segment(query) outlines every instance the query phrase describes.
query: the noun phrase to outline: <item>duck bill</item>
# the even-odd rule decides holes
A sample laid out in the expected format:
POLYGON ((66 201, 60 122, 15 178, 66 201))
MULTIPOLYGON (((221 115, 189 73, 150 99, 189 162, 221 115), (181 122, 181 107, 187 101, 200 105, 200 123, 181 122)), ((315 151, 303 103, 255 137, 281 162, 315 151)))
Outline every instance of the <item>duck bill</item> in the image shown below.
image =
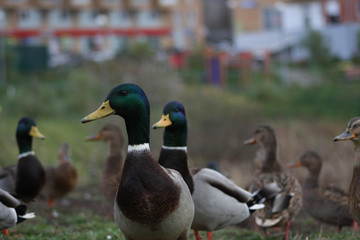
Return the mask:
POLYGON ((40 132, 36 126, 32 126, 30 131, 29 134, 29 135, 33 137, 42 139, 43 141, 45 138, 46 137, 42 134, 40 132))
POLYGON ((346 130, 345 132, 337 136, 333 139, 334 142, 346 140, 351 140, 355 138, 357 136, 354 134, 348 133, 346 130))
POLYGON ((256 140, 253 138, 249 138, 251 139, 245 140, 243 144, 246 145, 252 145, 256 143, 256 140))
POLYGON ((95 134, 97 135, 93 135, 86 138, 85 141, 97 141, 101 140, 101 138, 100 134, 95 134))
POLYGON ((110 103, 109 105, 109 100, 105 102, 97 109, 97 110, 83 118, 81 121, 82 123, 86 123, 92 121, 103 118, 110 115, 115 113, 115 110, 111 108, 110 103))
POLYGON ((293 163, 287 165, 287 168, 295 168, 303 166, 302 165, 300 161, 293 163))
POLYGON ((160 120, 152 126, 153 129, 160 128, 165 128, 171 125, 172 125, 172 123, 169 117, 169 114, 165 115, 163 114, 160 120))

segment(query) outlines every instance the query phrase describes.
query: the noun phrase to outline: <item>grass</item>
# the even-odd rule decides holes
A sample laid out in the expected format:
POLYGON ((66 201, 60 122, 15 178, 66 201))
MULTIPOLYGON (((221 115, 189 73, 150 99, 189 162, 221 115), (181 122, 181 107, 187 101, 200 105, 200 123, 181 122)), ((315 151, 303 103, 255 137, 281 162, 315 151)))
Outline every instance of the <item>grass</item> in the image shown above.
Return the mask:
MULTIPOLYGON (((190 165, 202 167, 210 160, 214 160, 220 165, 220 169, 242 187, 251 179, 253 170, 252 160, 257 147, 247 148, 242 145, 243 141, 251 136, 256 126, 260 124, 269 124, 275 128, 278 140, 280 162, 285 163, 294 161, 301 152, 310 149, 317 150, 325 160, 320 179, 321 183, 335 183, 346 189, 350 180, 353 161, 353 150, 350 143, 332 144, 332 138, 343 131, 349 118, 358 115, 359 103, 357 96, 360 82, 344 82, 337 80, 330 80, 308 88, 293 85, 286 86, 276 79, 264 82, 259 74, 245 87, 238 86, 230 90, 191 83, 191 78, 183 80, 177 73, 166 67, 161 63, 142 61, 136 63, 122 59, 103 65, 92 64, 71 68, 58 69, 54 71, 24 75, 17 75, 5 86, 0 86, 0 143, 1 149, 0 166, 15 164, 18 151, 15 138, 15 131, 18 120, 23 116, 28 115, 35 118, 40 131, 47 137, 44 141, 34 139, 33 147, 43 165, 55 165, 58 148, 63 141, 68 141, 72 149, 72 159, 79 172, 80 180, 78 188, 66 198, 65 205, 62 201, 55 203, 61 217, 53 219, 44 201, 40 199, 29 208, 37 214, 36 219, 22 223, 15 228, 22 239, 105 239, 110 236, 114 239, 124 239, 111 216, 112 207, 105 204, 97 185, 108 149, 105 143, 84 142, 84 138, 95 133, 107 122, 115 123, 125 131, 123 121, 115 116, 87 124, 81 124, 80 120, 99 106, 112 87, 123 82, 132 82, 141 85, 148 95, 151 106, 151 123, 158 121, 164 104, 172 100, 179 100, 185 105, 189 126, 188 146, 190 165)), ((321 225, 305 215, 295 221, 291 235, 292 240, 305 239, 353 239, 357 237, 349 228, 344 228, 343 233, 337 234, 335 228, 321 225)), ((279 239, 278 236, 265 238, 262 233, 251 228, 233 227, 214 232, 214 239, 228 240, 233 239, 279 239)), ((150 130, 151 148, 156 159, 162 143, 162 130, 150 130)), ((301 180, 306 172, 301 169, 292 172, 301 180)), ((0 240, 16 238, 0 236, 0 240)), ((194 239, 193 232, 190 239, 194 239)))

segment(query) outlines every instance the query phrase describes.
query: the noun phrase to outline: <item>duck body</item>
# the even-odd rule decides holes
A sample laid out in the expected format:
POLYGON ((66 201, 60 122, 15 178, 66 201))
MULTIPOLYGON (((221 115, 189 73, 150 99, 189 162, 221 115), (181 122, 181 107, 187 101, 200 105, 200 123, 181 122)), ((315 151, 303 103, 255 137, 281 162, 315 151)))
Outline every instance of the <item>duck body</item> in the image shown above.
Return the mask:
POLYGON ((355 162, 353 170, 353 174, 352 179, 350 183, 349 190, 348 206, 353 217, 359 224, 360 222, 360 207, 359 209, 360 203, 360 117, 353 117, 349 122, 344 132, 334 138, 334 142, 342 141, 344 140, 348 140, 352 141, 354 145, 355 155, 355 162))
POLYGON ((26 206, 19 200, 6 191, 2 189, 0 189, 0 230, 5 230, 12 227, 21 222, 27 219, 32 218, 35 216, 33 213, 29 214, 26 214, 26 206))
POLYGON ((125 162, 123 179, 135 179, 138 181, 122 181, 119 188, 116 199, 117 205, 115 205, 115 219, 121 229, 125 229, 130 224, 133 228, 122 232, 134 239, 170 239, 187 239, 189 232, 183 230, 188 228, 187 225, 191 224, 193 217, 193 208, 188 208, 187 203, 192 202, 192 199, 186 184, 182 179, 181 175, 176 171, 160 167, 155 161, 151 159, 149 152, 147 160, 142 159, 138 161, 137 153, 130 153, 125 162), (135 166, 141 166, 142 171, 137 171, 135 166), (159 172, 155 178, 150 176, 155 172, 159 172), (174 221, 183 223, 178 225, 173 224, 174 221), (151 181, 143 181, 149 177, 151 177, 151 181), (139 190, 144 197, 139 197, 139 190))
POLYGON ((340 226, 353 226, 353 219, 350 213, 349 208, 347 204, 348 200, 347 194, 339 189, 332 187, 319 188, 315 189, 310 189, 307 187, 303 187, 303 206, 307 213, 314 218, 320 221, 330 224, 340 226))
POLYGON ((96 141, 101 140, 107 143, 109 147, 109 154, 106 160, 102 173, 100 181, 100 188, 105 198, 109 203, 113 204, 120 182, 124 159, 123 150, 123 137, 120 128, 115 125, 111 124, 107 124, 101 128, 101 129, 95 136, 91 136, 86 139, 88 141, 96 141))
POLYGON ((78 179, 78 175, 75 165, 71 162, 70 155, 70 145, 67 143, 62 143, 59 149, 58 156, 58 162, 57 166, 50 166, 46 168, 46 182, 44 190, 44 193, 47 199, 50 206, 53 206, 53 201, 63 197, 74 189, 77 183, 78 179))
POLYGON ((338 226, 339 232, 342 226, 352 226, 354 221, 350 213, 348 205, 348 194, 344 191, 334 186, 327 186, 319 187, 318 180, 322 165, 321 157, 315 151, 305 151, 300 157, 297 163, 292 164, 288 167, 297 167, 302 166, 306 167, 308 171, 308 175, 304 180, 302 184, 303 196, 303 207, 308 214, 319 221, 338 226))
POLYGON ((16 196, 26 202, 34 200, 44 188, 46 180, 46 174, 44 169, 42 165, 38 159, 35 155, 27 155, 29 156, 22 157, 18 160, 17 169, 16 185, 15 190, 16 196))
POLYGON ((271 173, 263 173, 258 176, 257 180, 253 182, 251 188, 252 190, 262 188, 266 185, 271 183, 276 182, 286 195, 292 195, 296 192, 298 193, 296 197, 291 198, 290 202, 288 207, 282 211, 277 213, 273 213, 274 200, 270 199, 265 202, 265 207, 259 210, 254 213, 256 224, 261 227, 265 228, 269 228, 278 226, 282 226, 288 222, 292 222, 301 209, 302 203, 301 186, 297 180, 287 172, 275 172, 271 173))
POLYGON ((99 109, 82 120, 83 123, 101 118, 113 114, 119 115, 124 118, 128 135, 128 152, 125 160, 120 182, 114 204, 114 214, 115 220, 127 240, 184 240, 188 239, 189 230, 194 216, 194 206, 190 191, 180 174, 177 171, 163 168, 151 156, 149 145, 149 123, 150 107, 146 96, 142 89, 136 85, 132 84, 121 84, 110 91, 109 95, 99 109))
POLYGON ((242 189, 230 180, 217 171, 207 168, 203 168, 201 169, 192 169, 194 182, 194 189, 193 198, 195 206, 195 216, 192 225, 192 229, 211 232, 232 225, 240 223, 250 216, 249 206, 245 203, 251 198, 251 194, 242 189), (235 196, 242 196, 241 200, 235 196))
POLYGON ((2 189, 5 191, 10 192, 15 194, 16 179, 16 175, 17 165, 10 165, 12 166, 8 166, 1 168, 0 169, 0 189, 2 189))
POLYGON ((351 213, 354 218, 357 222, 358 223, 360 223, 360 186, 360 165, 354 166, 352 179, 349 187, 349 194, 348 205, 351 213))
POLYGON ((260 147, 257 152, 255 162, 257 168, 256 174, 251 184, 251 191, 261 188, 265 185, 275 181, 282 190, 282 193, 287 195, 292 196, 287 207, 279 212, 274 212, 274 207, 275 199, 269 199, 264 203, 266 207, 255 212, 255 221, 258 226, 263 227, 265 231, 269 228, 286 225, 286 231, 283 239, 288 239, 291 221, 292 222, 302 208, 302 191, 301 186, 297 179, 289 173, 284 171, 282 167, 277 160, 277 145, 274 131, 270 126, 264 125, 258 127, 255 131, 253 137, 245 141, 244 144, 249 145, 257 143, 260 147))

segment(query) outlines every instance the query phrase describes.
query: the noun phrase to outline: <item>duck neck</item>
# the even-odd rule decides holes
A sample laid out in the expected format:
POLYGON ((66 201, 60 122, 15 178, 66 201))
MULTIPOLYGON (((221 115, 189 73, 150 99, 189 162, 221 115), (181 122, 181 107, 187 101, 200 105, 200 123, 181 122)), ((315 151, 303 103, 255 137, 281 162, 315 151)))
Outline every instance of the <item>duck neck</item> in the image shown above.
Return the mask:
POLYGON ((138 145, 142 144, 149 143, 149 116, 146 116, 146 114, 141 114, 143 115, 136 118, 127 119, 125 120, 126 128, 128 136, 128 145, 138 145))
POLYGON ((303 183, 303 187, 306 188, 317 188, 318 186, 319 171, 310 171, 308 175, 305 179, 303 183))
POLYGON ((19 150, 19 154, 25 153, 27 152, 31 152, 32 150, 32 137, 27 134, 22 134, 17 132, 16 135, 17 142, 19 150))
POLYGON ((279 163, 277 161, 276 147, 276 143, 272 143, 272 144, 265 146, 264 145, 265 157, 264 162, 262 165, 262 172, 266 172, 281 171, 281 167, 279 163))
POLYGON ((165 128, 164 134, 163 137, 164 143, 163 145, 167 147, 186 147, 187 145, 187 129, 186 124, 184 127, 180 128, 173 128, 169 127, 165 128))
POLYGON ((109 149, 110 155, 117 155, 121 153, 122 151, 122 147, 123 147, 121 142, 117 140, 112 140, 108 142, 109 149))
POLYGON ((353 141, 354 145, 355 155, 355 166, 360 167, 360 142, 356 141, 353 141))

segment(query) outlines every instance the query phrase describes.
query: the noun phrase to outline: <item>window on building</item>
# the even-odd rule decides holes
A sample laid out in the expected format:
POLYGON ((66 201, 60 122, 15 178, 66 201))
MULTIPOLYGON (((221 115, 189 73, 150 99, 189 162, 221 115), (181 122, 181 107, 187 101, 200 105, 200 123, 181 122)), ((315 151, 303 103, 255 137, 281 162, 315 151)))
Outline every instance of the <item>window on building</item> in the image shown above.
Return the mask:
POLYGON ((7 0, 7 3, 14 4, 18 4, 25 3, 28 1, 26 0, 7 0))
POLYGON ((149 0, 132 0, 132 3, 137 6, 139 5, 143 6, 141 5, 148 5, 149 4, 149 0))
POLYGON ((72 4, 77 5, 86 5, 90 3, 90 0, 72 0, 72 4))
POLYGON ((264 10, 263 17, 263 24, 265 29, 268 30, 277 30, 281 29, 282 24, 281 13, 279 10, 272 8, 268 8, 264 10))
POLYGON ((30 15, 29 11, 25 10, 21 10, 18 12, 19 20, 20 22, 24 22, 29 20, 30 16, 30 15))
POLYGON ((337 0, 327 0, 325 4, 325 12, 328 23, 332 24, 341 22, 340 21, 340 8, 339 4, 337 0))
POLYGON ((159 3, 160 1, 160 5, 165 6, 173 6, 177 4, 178 2, 178 0, 160 0, 159 3))
POLYGON ((60 4, 64 1, 62 0, 43 0, 41 1, 45 4, 60 4))
POLYGON ((117 0, 102 0, 103 3, 108 4, 113 4, 119 1, 117 0))
POLYGON ((61 16, 61 20, 66 21, 70 19, 70 12, 67 10, 63 10, 62 12, 61 10, 60 18, 61 16))
POLYGON ((255 0, 242 0, 240 3, 240 7, 243 9, 253 9, 257 7, 257 1, 255 0))
POLYGON ((189 27, 193 27, 197 25, 196 12, 194 11, 188 11, 187 14, 187 24, 189 27))

